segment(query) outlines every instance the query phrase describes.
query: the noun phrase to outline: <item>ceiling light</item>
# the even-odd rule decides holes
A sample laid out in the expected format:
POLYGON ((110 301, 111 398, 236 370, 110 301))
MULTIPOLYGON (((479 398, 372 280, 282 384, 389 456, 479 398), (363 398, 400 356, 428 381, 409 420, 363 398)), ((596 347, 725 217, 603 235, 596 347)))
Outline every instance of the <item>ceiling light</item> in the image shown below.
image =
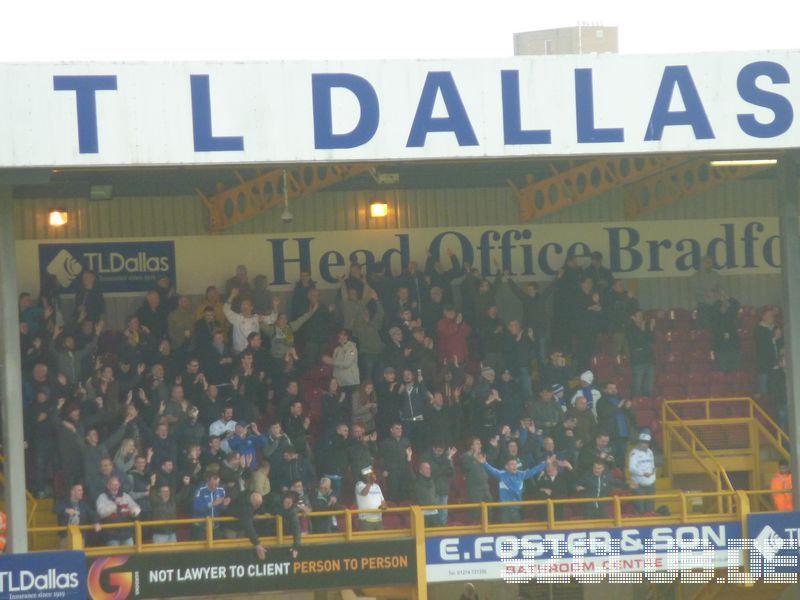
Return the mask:
POLYGON ((370 203, 370 216, 374 218, 385 218, 388 214, 388 204, 384 201, 376 200, 370 203))
POLYGON ((49 215, 49 225, 56 227, 60 227, 66 225, 68 221, 68 214, 66 209, 60 208, 55 208, 50 210, 49 215))
POLYGON ((750 166, 769 166, 777 164, 777 159, 725 159, 723 160, 711 160, 709 164, 713 167, 727 167, 750 166))

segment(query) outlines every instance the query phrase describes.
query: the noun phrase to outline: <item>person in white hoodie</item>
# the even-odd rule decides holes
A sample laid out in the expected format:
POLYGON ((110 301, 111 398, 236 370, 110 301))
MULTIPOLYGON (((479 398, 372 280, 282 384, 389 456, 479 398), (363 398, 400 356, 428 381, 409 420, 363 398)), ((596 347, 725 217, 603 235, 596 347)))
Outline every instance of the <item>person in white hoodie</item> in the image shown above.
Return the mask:
POLYGON ((232 304, 239 294, 239 288, 233 288, 227 301, 223 307, 225 317, 232 327, 232 348, 235 354, 241 353, 248 345, 248 337, 251 333, 260 331, 262 325, 273 325, 276 321, 278 316, 277 309, 280 303, 280 299, 277 295, 273 297, 272 308, 272 313, 268 315, 260 315, 255 313, 252 300, 248 297, 242 299, 240 305, 240 312, 233 311, 232 304))
MULTIPOLYGON (((582 396, 586 398, 588 407, 596 417, 597 413, 596 407, 597 403, 602 396, 601 392, 593 386, 594 380, 594 375, 590 369, 580 374, 580 387, 577 389, 570 402, 570 406, 574 406, 577 397, 582 396)), ((565 406, 565 410, 569 408, 565 406)))
MULTIPOLYGON (((637 445, 631 451, 629 457, 629 471, 631 479, 631 488, 635 496, 653 495, 655 491, 655 483, 656 477, 654 455, 650 448, 651 436, 649 430, 645 429, 640 432, 637 445)), ((638 500, 634 502, 637 512, 641 514, 655 512, 655 500, 638 500)))
POLYGON ((350 393, 355 390, 360 383, 360 378, 358 364, 358 352, 356 344, 350 340, 350 331, 343 329, 338 332, 338 344, 334 350, 332 356, 322 356, 322 362, 333 366, 333 377, 337 379, 341 387, 350 393))

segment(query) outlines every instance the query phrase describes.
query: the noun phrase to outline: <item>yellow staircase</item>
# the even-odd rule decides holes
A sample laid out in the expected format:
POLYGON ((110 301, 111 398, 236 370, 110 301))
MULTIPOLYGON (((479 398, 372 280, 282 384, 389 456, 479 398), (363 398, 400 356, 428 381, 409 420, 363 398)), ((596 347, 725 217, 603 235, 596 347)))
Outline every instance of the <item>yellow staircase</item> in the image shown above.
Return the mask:
MULTIPOLYGON (((788 437, 751 397, 680 400, 665 401, 662 407, 662 417, 664 461, 663 474, 673 486, 686 490, 711 491, 733 490, 735 488, 768 489, 770 480, 777 468, 777 460, 788 457, 788 437)), ((754 509, 770 509, 770 498, 755 496, 754 509)))

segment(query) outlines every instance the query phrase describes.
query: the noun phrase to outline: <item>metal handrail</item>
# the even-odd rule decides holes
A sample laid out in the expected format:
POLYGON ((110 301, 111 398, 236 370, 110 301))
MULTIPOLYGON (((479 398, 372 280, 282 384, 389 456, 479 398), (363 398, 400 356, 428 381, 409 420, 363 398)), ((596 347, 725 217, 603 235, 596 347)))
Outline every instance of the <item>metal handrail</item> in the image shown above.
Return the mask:
MULTIPOLYGON (((743 396, 741 397, 717 398, 705 398, 674 400, 667 400, 664 404, 677 405, 685 405, 703 403, 705 410, 705 420, 711 419, 710 412, 711 404, 717 404, 737 402, 743 402, 749 407, 749 417, 740 417, 743 418, 755 419, 757 415, 765 421, 766 425, 757 419, 755 420, 761 424, 762 430, 776 448, 784 449, 783 444, 789 444, 789 437, 761 406, 750 397, 743 396), (767 428, 767 424, 774 432, 774 433, 767 428)), ((732 419, 720 419, 728 422, 732 419)))
MULTIPOLYGON (((662 406, 662 422, 664 426, 664 446, 669 448, 668 435, 675 425, 681 426, 691 439, 691 445, 680 435, 674 436, 692 455, 715 482, 718 491, 722 491, 722 483, 724 482, 728 490, 733 492, 734 488, 725 469, 689 426, 674 410, 671 405, 672 401, 666 401, 662 406), (717 469, 716 474, 705 464, 696 451, 697 446, 717 469), (669 422, 666 416, 671 416, 675 419, 669 422)), ((665 459, 668 463, 669 472, 672 473, 669 452, 665 452, 665 459)), ((706 414, 708 419, 710 406, 706 405, 706 414)), ((686 403, 691 401, 673 401, 677 403, 686 403)))
MULTIPOLYGON (((27 526, 30 527, 34 522, 38 507, 38 501, 34 495, 26 488, 26 498, 28 506, 27 509, 27 526)), ((4 471, 0 471, 0 485, 5 486, 5 475, 4 471)), ((0 454, 0 464, 5 465, 5 460, 4 455, 0 454)))
MULTIPOLYGON (((737 497, 737 492, 717 491, 713 492, 671 492, 632 496, 612 496, 597 498, 575 498, 442 505, 392 507, 385 509, 349 509, 315 512, 303 517, 313 519, 332 517, 345 518, 345 530, 323 534, 315 533, 304 535, 304 543, 314 544, 358 540, 393 539, 412 536, 413 510, 445 509, 451 512, 477 510, 482 517, 476 524, 456 524, 424 528, 424 536, 431 537, 476 533, 509 532, 519 529, 519 523, 490 523, 490 509, 512 507, 545 509, 546 519, 525 522, 525 528, 537 527, 546 530, 560 530, 617 527, 626 525, 677 524, 738 520, 743 518, 741 503, 732 501, 737 497), (354 531, 352 525, 353 519, 364 513, 400 514, 409 516, 409 526, 375 531, 354 531), (623 513, 623 503, 644 500, 677 501, 681 507, 679 514, 656 516, 631 515, 623 513), (556 508, 563 506, 580 506, 596 503, 612 506, 609 517, 575 521, 556 519, 556 508), (716 498, 720 507, 725 499, 728 509, 713 513, 691 514, 688 509, 690 498, 716 498)), ((133 529, 134 546, 100 547, 84 548, 87 555, 109 555, 119 553, 163 552, 171 550, 199 550, 204 549, 245 547, 250 543, 240 538, 232 539, 216 539, 212 533, 216 524, 237 522, 234 517, 216 517, 150 521, 138 521, 101 525, 100 531, 133 529), (203 526, 207 535, 205 540, 184 541, 165 544, 156 544, 146 541, 144 533, 146 529, 179 527, 184 525, 203 526)), ((52 526, 31 528, 29 534, 58 534, 71 536, 73 546, 82 546, 82 532, 93 531, 94 525, 61 527, 52 526)), ((255 517, 256 521, 276 520, 276 535, 260 538, 266 543, 280 545, 286 543, 281 516, 260 515, 255 517)))

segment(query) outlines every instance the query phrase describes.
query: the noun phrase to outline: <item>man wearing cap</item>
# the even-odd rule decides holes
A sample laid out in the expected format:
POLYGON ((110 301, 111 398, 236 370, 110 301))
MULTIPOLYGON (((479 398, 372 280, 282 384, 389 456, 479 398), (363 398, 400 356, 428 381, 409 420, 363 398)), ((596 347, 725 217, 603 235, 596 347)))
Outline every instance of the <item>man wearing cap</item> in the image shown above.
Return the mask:
POLYGON ((776 511, 789 512, 793 511, 793 500, 791 491, 792 487, 792 475, 790 470, 788 461, 784 459, 780 459, 778 465, 778 471, 773 477, 771 481, 770 488, 773 492, 782 491, 785 493, 776 493, 772 495, 773 503, 776 511))
POLYGON ((573 396, 570 403, 574 407, 577 397, 584 397, 587 401, 588 409, 597 417, 596 407, 597 403, 601 397, 601 393, 593 386, 594 380, 594 374, 589 369, 580 374, 580 386, 573 396))
MULTIPOLYGON (((629 469, 631 481, 631 488, 635 496, 653 495, 655 491, 655 483, 656 477, 654 455, 649 446, 651 439, 650 431, 644 430, 639 433, 637 445, 631 450, 629 458, 629 469)), ((648 500, 638 500, 634 502, 637 513, 652 513, 655 509, 655 502, 652 498, 648 500)))
MULTIPOLYGON (((385 509, 387 505, 380 487, 376 482, 375 475, 371 467, 365 467, 361 472, 361 480, 355 484, 356 501, 358 509, 365 510, 385 509)), ((383 530, 383 517, 381 513, 377 512, 367 512, 358 514, 360 529, 364 531, 383 530)))

